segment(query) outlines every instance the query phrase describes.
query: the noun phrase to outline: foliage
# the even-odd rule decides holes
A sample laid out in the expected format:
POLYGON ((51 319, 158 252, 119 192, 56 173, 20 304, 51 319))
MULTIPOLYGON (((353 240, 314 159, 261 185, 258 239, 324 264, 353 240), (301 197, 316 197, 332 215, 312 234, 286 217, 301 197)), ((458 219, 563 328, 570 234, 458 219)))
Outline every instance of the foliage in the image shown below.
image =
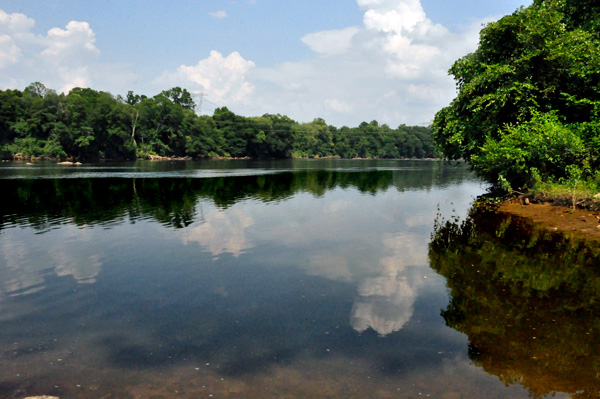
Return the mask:
POLYGON ((546 181, 550 178, 558 178, 565 177, 565 171, 570 166, 579 165, 583 162, 585 151, 585 146, 578 134, 561 123, 555 113, 540 114, 535 111, 532 119, 519 124, 507 125, 498 139, 488 136, 485 142, 480 148, 479 153, 472 156, 471 165, 476 172, 492 181, 501 177, 505 178, 515 187, 533 186, 536 180, 542 179, 546 181))
POLYGON ((568 163, 582 166, 585 161, 592 169, 598 167, 599 120, 597 111, 600 104, 600 39, 598 32, 600 8, 595 1, 555 0, 536 0, 533 4, 486 26, 481 32, 479 46, 475 52, 457 60, 450 70, 457 83, 458 94, 451 104, 437 113, 433 126, 434 136, 444 155, 451 159, 464 159, 473 163, 473 168, 494 183, 499 183, 503 178, 515 187, 528 186, 533 180, 532 171, 538 170, 542 179, 561 176, 560 172, 568 163), (537 149, 527 141, 534 136, 542 138, 542 129, 550 128, 558 141, 545 148, 549 151, 559 150, 566 140, 574 140, 573 153, 559 159, 556 153, 549 153, 553 160, 539 165, 541 153, 528 154, 537 149), (491 154, 492 150, 499 150, 520 160, 521 164, 515 168, 491 154), (483 164, 489 160, 495 164, 488 167, 483 164))
POLYGON ((266 114, 260 117, 245 117, 237 115, 225 107, 217 108, 212 116, 199 116, 194 112, 195 106, 192 96, 186 89, 176 87, 151 97, 128 92, 125 98, 86 88, 75 88, 67 94, 58 94, 36 81, 22 92, 17 90, 0 91, 0 156, 4 159, 23 157, 90 159, 133 159, 137 157, 166 156, 199 158, 214 157, 259 158, 263 159, 301 157, 423 158, 436 156, 430 128, 401 126, 395 129, 373 122, 363 123, 357 128, 344 127, 340 129, 328 125, 321 119, 302 124, 280 114, 266 114))

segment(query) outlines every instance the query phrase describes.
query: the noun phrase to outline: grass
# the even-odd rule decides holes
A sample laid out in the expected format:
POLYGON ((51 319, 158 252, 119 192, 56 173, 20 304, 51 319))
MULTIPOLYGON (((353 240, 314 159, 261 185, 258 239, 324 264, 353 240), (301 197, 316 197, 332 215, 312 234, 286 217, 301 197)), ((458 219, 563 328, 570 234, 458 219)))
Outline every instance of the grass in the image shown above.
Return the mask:
POLYGON ((590 201, 595 202, 600 204, 600 182, 595 178, 589 178, 585 180, 575 180, 571 179, 558 182, 538 182, 531 190, 531 194, 537 197, 562 198, 568 199, 573 209, 579 204, 590 201))

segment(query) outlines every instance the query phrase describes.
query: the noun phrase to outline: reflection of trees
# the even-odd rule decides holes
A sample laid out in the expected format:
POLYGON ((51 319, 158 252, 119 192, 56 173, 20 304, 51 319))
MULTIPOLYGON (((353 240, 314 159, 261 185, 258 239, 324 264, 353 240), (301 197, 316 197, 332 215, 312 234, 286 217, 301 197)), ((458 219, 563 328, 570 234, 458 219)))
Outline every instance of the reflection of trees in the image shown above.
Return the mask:
POLYGON ((447 309, 441 313, 449 326, 469 336, 469 355, 473 361, 508 384, 520 383, 527 388, 534 398, 556 392, 568 392, 575 398, 596 398, 600 391, 600 341, 596 338, 600 332, 600 254, 597 246, 537 228, 524 220, 496 213, 492 210, 476 206, 465 221, 460 223, 456 220, 436 223, 429 254, 432 267, 446 278, 452 299, 447 309))
POLYGON ((219 207, 228 207, 240 201, 251 198, 265 202, 283 200, 303 191, 318 196, 337 188, 354 188, 365 194, 374 194, 394 186, 400 189, 423 188, 431 187, 445 168, 431 168, 435 170, 424 176, 420 173, 418 181, 410 177, 415 172, 367 171, 302 170, 290 172, 249 176, 225 176, 210 178, 160 178, 126 179, 105 178, 91 179, 3 179, 3 206, 0 212, 0 228, 12 224, 27 224, 43 230, 66 218, 79 225, 110 222, 117 220, 133 220, 150 217, 161 223, 178 228, 187 226, 193 222, 198 200, 202 198, 212 201, 219 207))

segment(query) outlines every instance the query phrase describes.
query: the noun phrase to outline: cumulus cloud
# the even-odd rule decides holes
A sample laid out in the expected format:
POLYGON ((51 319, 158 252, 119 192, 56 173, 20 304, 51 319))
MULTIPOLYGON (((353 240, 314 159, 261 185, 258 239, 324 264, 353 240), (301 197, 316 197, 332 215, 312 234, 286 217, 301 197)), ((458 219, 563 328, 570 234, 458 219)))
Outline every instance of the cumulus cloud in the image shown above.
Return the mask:
POLYGON ((454 33, 428 18, 419 0, 357 0, 357 4, 364 12, 362 26, 351 26, 342 29, 314 32, 299 39, 314 52, 314 57, 298 62, 286 62, 273 66, 258 66, 235 52, 226 57, 215 51, 194 66, 183 65, 175 71, 165 72, 158 81, 164 86, 181 85, 187 87, 191 85, 208 93, 212 101, 224 105, 235 105, 234 111, 246 115, 261 115, 268 112, 282 113, 300 121, 309 121, 318 116, 335 125, 354 125, 375 119, 393 126, 401 124, 429 124, 437 110, 448 104, 455 95, 455 84, 446 72, 455 60, 476 48, 482 20, 460 33, 454 33))
POLYGON ((34 26, 34 21, 22 14, 8 14, 0 9, 0 69, 16 63, 20 61, 22 57, 22 51, 20 42, 27 38, 29 30, 34 26))
POLYGON ((195 86, 209 93, 212 101, 223 103, 242 103, 249 99, 255 88, 247 79, 249 73, 255 66, 254 62, 246 60, 236 51, 225 57, 218 51, 211 51, 209 57, 199 61, 196 65, 190 66, 182 65, 174 72, 165 72, 157 81, 167 86, 180 85, 187 87, 195 86))
POLYGON ((87 22, 72 21, 67 24, 64 29, 56 27, 49 30, 46 35, 35 35, 32 31, 35 21, 22 14, 8 14, 0 9, 0 87, 24 87, 32 81, 41 81, 50 86, 66 92, 77 86, 90 86, 93 82, 92 63, 100 56, 100 51, 95 45, 95 33, 87 22))
POLYGON ((345 113, 349 113, 353 111, 353 109, 352 105, 344 101, 343 101, 336 99, 328 99, 326 100, 325 101, 325 106, 330 109, 336 112, 345 113))
POLYGON ((42 51, 42 55, 50 58, 54 61, 61 61, 66 60, 70 62, 76 61, 75 56, 79 57, 83 56, 95 56, 99 55, 99 51, 95 46, 95 34, 87 22, 72 21, 67 24, 66 29, 54 28, 48 31, 47 37, 45 39, 46 45, 46 49, 42 51))
POLYGON ((0 35, 11 35, 27 33, 34 27, 35 21, 23 14, 17 13, 9 14, 2 10, 0 10, 0 35))
POLYGON ((18 62, 22 55, 21 49, 17 46, 15 42, 10 36, 6 35, 2 35, 0 38, 0 69, 8 65, 14 64, 18 62))
POLYGON ((317 56, 309 60, 270 67, 257 68, 251 72, 250 78, 257 88, 254 100, 257 114, 275 109, 302 121, 311 120, 315 117, 323 117, 330 123, 338 125, 355 125, 361 122, 375 119, 393 126, 401 123, 414 124, 425 124, 431 121, 436 111, 448 104, 455 94, 454 81, 446 74, 453 61, 476 48, 481 22, 460 33, 453 33, 443 26, 432 22, 427 16, 419 0, 357 0, 359 7, 364 11, 363 26, 311 33, 301 39, 317 56))

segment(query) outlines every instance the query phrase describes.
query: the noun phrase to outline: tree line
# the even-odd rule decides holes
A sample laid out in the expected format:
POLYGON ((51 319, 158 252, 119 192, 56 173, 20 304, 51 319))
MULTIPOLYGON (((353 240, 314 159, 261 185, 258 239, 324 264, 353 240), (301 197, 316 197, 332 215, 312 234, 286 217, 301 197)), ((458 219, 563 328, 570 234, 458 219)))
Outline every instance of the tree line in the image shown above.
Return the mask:
POLYGON ((251 158, 301 158, 305 157, 376 158, 424 158, 435 157, 436 151, 431 132, 427 127, 402 125, 395 129, 375 121, 361 123, 358 127, 350 128, 345 126, 339 129, 318 118, 309 123, 300 123, 280 114, 268 114, 258 117, 246 117, 235 114, 226 107, 217 108, 212 116, 196 114, 192 95, 185 89, 175 87, 152 97, 136 94, 129 91, 125 97, 87 88, 74 88, 67 94, 58 94, 36 81, 23 90, 0 90, 0 158, 6 159, 40 157, 57 159, 70 158, 79 160, 148 158, 154 156, 204 158, 216 157, 251 158))

